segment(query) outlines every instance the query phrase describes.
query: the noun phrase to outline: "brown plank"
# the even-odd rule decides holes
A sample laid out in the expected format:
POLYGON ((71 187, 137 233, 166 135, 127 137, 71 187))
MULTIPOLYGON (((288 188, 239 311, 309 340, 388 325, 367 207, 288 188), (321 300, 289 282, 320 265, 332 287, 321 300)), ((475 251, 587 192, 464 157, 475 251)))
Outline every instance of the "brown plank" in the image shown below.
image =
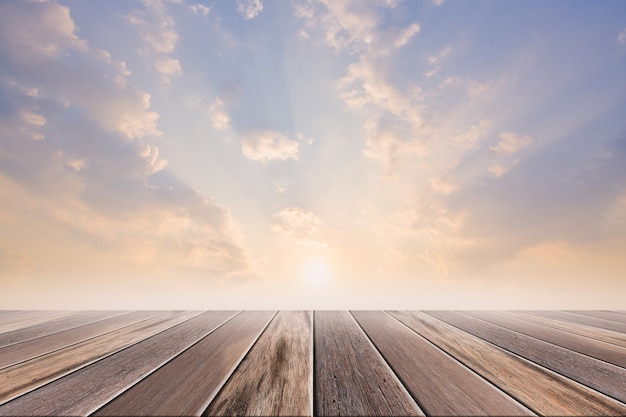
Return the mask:
POLYGON ((621 323, 626 324, 626 316, 619 312, 610 311, 602 310, 563 310, 569 313, 587 316, 621 323))
POLYGON ((626 348, 603 342, 590 338, 578 336, 571 333, 503 314, 496 311, 466 311, 465 314, 478 318, 503 327, 583 354, 626 368, 626 348))
POLYGON ((544 341, 516 332, 458 312, 448 311, 428 311, 427 314, 440 319, 452 325, 532 361, 610 396, 622 402, 626 402, 626 370, 622 368, 544 341))
POLYGON ((395 311, 390 314, 443 350, 540 415, 578 416, 585 415, 626 415, 626 405, 587 387, 522 358, 421 312, 410 311, 395 311))
POLYGON ((66 317, 76 314, 76 311, 56 311, 48 310, 50 311, 25 310, 15 312, 2 317, 2 322, 0 322, 0 333, 7 332, 35 325, 57 319, 57 318, 66 317))
POLYGON ((47 353, 103 334, 144 320, 160 313, 153 311, 137 311, 112 317, 98 322, 92 323, 23 342, 14 344, 0 348, 0 369, 4 368, 47 353))
POLYGON ((58 318, 48 322, 41 323, 36 325, 18 329, 0 334, 0 347, 17 343, 65 330, 85 324, 93 322, 124 313, 120 311, 77 311, 74 315, 58 318))
POLYGON ((532 313, 544 316, 581 324, 583 324, 626 334, 626 324, 616 322, 587 316, 560 311, 546 310, 542 310, 538 311, 532 311, 532 313))
POLYGON ((167 312, 111 332, 84 341, 0 370, 0 404, 1 404, 83 367, 93 362, 160 332, 198 314, 198 312, 167 312))
POLYGON ((200 340, 234 316, 237 312, 227 311, 210 311, 187 320, 116 353, 50 383, 0 406, 0 415, 5 416, 47 415, 66 416, 88 415, 95 411, 200 340))
POLYGON ((531 411, 492 385, 475 373, 386 313, 378 311, 354 311, 352 314, 426 414, 433 415, 533 415, 531 411))
POLYGON ((524 311, 503 311, 502 313, 558 329, 582 336, 591 338, 616 345, 626 347, 626 334, 621 333, 609 330, 581 324, 547 317, 524 311))
POLYGON ((312 416, 312 313, 307 311, 281 311, 274 317, 269 325, 210 404, 203 414, 207 416, 279 416, 312 416))
POLYGON ((418 406, 374 347, 350 314, 345 311, 316 311, 314 320, 315 414, 320 416, 331 415, 424 415, 418 406))
POLYGON ((246 311, 239 314, 224 325, 157 370, 97 411, 94 415, 121 415, 125 416, 154 415, 199 415, 206 409, 210 402, 275 314, 269 311, 246 311))

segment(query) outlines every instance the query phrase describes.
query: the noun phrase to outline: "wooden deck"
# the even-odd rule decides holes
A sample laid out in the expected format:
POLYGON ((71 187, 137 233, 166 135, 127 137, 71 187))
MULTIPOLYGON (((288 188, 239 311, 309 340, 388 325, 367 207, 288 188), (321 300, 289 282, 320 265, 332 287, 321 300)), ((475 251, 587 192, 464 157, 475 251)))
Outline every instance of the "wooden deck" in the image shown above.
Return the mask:
POLYGON ((0 415, 225 415, 556 415, 626 415, 626 311, 617 311, 243 311, 0 311, 0 415))

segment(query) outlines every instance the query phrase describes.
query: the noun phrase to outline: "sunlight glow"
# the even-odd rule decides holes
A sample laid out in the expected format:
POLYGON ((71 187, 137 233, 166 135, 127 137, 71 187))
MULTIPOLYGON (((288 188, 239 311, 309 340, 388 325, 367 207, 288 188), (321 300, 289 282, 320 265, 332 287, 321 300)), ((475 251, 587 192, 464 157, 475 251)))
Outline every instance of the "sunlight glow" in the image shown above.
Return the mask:
POLYGON ((302 273, 304 280, 309 286, 314 287, 322 287, 328 285, 332 277, 332 271, 329 265, 325 262, 321 260, 313 260, 304 265, 302 273))

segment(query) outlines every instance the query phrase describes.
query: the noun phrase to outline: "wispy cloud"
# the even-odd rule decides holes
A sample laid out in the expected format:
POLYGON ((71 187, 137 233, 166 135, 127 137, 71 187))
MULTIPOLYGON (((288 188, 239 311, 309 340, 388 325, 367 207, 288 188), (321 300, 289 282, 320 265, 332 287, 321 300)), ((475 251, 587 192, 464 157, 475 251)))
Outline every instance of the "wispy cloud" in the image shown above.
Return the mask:
POLYGON ((237 0, 237 12, 246 20, 250 20, 255 18, 261 13, 263 9, 263 5, 262 0, 237 0))
POLYGON ((618 42, 621 44, 626 44, 626 29, 625 29, 618 33, 617 38, 618 42))
POLYGON ((276 221, 273 226, 274 231, 298 243, 308 245, 319 245, 323 243, 318 240, 317 236, 318 229, 321 223, 321 219, 311 212, 298 207, 288 207, 274 214, 276 221))
POLYGON ((511 132, 504 132, 497 136, 500 140, 498 143, 490 147, 490 151, 491 150, 497 153, 505 155, 509 155, 514 153, 531 144, 534 141, 531 137, 518 134, 511 132))
POLYGON ((256 161, 283 160, 292 159, 298 160, 299 156, 299 143, 276 131, 271 130, 263 131, 250 132, 243 137, 241 141, 242 145, 242 152, 248 159, 256 161))

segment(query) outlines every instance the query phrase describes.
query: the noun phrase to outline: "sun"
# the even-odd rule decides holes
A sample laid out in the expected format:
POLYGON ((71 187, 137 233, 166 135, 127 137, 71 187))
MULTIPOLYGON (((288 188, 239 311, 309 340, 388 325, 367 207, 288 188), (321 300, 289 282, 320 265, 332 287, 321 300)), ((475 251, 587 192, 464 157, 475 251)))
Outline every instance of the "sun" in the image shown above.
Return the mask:
POLYGON ((328 284, 332 277, 332 270, 330 266, 325 262, 321 260, 312 260, 304 265, 302 272, 302 276, 305 282, 309 285, 313 287, 322 287, 328 284))

